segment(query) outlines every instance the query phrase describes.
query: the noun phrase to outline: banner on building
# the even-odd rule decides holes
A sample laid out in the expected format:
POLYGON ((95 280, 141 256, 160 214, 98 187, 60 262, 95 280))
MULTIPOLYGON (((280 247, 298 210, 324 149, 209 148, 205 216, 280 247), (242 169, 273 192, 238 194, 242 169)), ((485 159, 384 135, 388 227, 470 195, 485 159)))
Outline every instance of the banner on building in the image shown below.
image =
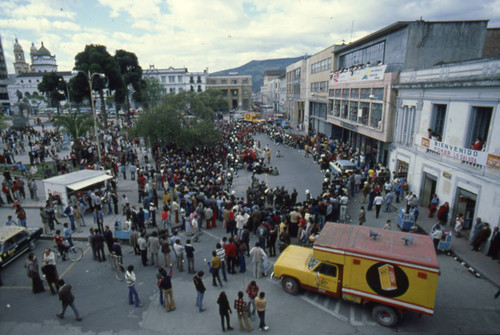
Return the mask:
POLYGON ((383 80, 387 65, 378 65, 380 66, 367 67, 362 69, 356 70, 347 70, 341 73, 333 73, 330 85, 331 84, 353 82, 358 81, 362 81, 383 80))
POLYGON ((444 156, 447 156, 452 158, 470 163, 475 164, 486 166, 500 167, 500 156, 494 155, 488 153, 483 151, 473 150, 469 148, 460 147, 443 142, 423 137, 422 136, 420 143, 421 146, 426 147, 430 150, 438 153, 444 156))

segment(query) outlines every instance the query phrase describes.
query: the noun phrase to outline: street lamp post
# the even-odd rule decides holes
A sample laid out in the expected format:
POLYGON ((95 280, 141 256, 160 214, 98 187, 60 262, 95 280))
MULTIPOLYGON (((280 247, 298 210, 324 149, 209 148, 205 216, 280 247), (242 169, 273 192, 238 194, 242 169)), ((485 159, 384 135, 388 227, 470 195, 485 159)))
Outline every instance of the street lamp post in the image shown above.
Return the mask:
POLYGON ((69 93, 69 89, 68 82, 65 81, 64 78, 60 78, 59 80, 64 82, 66 87, 66 91, 68 99, 69 109, 70 107, 70 114, 72 109, 71 102, 69 93))
POLYGON ((98 160, 100 164, 101 162, 101 154, 97 128, 97 119, 94 105, 93 96, 93 89, 92 87, 93 79, 96 75, 100 77, 101 78, 105 78, 105 75, 102 73, 90 73, 89 69, 87 73, 81 70, 73 70, 72 73, 74 74, 81 73, 85 75, 87 77, 90 91, 90 95, 91 107, 94 120, 94 130, 98 154, 98 160))

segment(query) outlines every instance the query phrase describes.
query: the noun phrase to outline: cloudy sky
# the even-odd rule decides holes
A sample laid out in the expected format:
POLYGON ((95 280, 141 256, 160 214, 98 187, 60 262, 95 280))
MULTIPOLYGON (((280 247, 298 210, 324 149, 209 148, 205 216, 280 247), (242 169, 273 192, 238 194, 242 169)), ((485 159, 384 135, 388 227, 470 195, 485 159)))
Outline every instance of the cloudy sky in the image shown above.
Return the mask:
POLYGON ((191 71, 201 71, 206 68, 213 72, 242 65, 252 60, 291 57, 315 53, 333 44, 352 41, 397 21, 423 19, 428 21, 447 20, 468 20, 489 19, 489 27, 500 27, 500 0, 323 0, 79 0, 0 0, 0 31, 9 73, 13 73, 13 43, 17 36, 28 60, 32 41, 39 49, 41 42, 56 56, 60 70, 71 70, 74 65, 74 56, 88 44, 103 44, 112 55, 119 48, 135 53, 144 69, 153 63, 157 68, 186 67, 191 71))

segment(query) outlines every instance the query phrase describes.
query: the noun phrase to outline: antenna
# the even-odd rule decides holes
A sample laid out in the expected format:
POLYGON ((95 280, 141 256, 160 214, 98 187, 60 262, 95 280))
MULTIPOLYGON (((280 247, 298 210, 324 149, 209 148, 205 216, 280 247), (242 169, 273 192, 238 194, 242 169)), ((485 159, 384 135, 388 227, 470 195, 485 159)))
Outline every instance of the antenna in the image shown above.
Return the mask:
POLYGON ((350 43, 352 42, 352 38, 353 30, 354 20, 352 21, 351 30, 350 43))

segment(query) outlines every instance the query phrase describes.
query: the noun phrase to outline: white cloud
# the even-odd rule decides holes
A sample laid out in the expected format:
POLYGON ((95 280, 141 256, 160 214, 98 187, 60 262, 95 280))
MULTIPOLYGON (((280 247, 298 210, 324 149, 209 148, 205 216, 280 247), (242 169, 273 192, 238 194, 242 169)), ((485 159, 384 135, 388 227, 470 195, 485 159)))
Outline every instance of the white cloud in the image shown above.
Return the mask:
MULTIPOLYGON (((15 35, 26 40, 44 41, 47 48, 56 54, 60 70, 70 70, 74 65, 74 56, 88 44, 105 44, 112 55, 118 48, 136 53, 142 66, 146 69, 151 63, 158 67, 187 67, 194 72, 208 68, 213 71, 239 66, 254 59, 262 59, 299 56, 306 53, 313 54, 333 44, 352 41, 371 33, 397 21, 422 19, 435 20, 490 19, 490 27, 500 25, 500 0, 486 0, 474 3, 467 0, 410 0, 406 1, 388 0, 353 0, 349 1, 331 0, 230 0, 140 0, 43 0, 23 1, 5 0, 5 5, 0 10, 0 26, 5 47, 5 38, 12 42, 15 35)), ((6 47, 6 56, 9 61, 12 50, 6 47)), ((8 64, 10 72, 12 65, 8 64)))

